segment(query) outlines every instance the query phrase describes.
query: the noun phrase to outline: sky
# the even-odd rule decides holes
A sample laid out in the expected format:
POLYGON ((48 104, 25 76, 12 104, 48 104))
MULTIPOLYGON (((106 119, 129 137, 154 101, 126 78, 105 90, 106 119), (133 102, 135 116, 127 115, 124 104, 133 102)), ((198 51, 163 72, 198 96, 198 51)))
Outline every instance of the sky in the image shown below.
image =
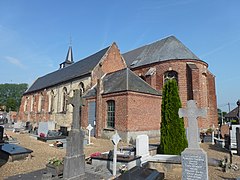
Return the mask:
POLYGON ((228 112, 229 104, 231 109, 235 108, 237 100, 240 99, 239 93, 240 91, 240 77, 239 73, 240 61, 240 0, 234 0, 130 0, 91 0, 85 1, 73 0, 0 0, 0 84, 9 83, 28 83, 30 86, 37 78, 54 71, 58 69, 60 63, 64 61, 66 56, 69 45, 71 44, 73 49, 74 61, 77 61, 94 53, 116 42, 121 52, 123 53, 138 47, 148 44, 166 37, 172 35, 176 37, 196 55, 202 60, 208 63, 209 69, 216 77, 216 90, 218 107, 224 111, 228 112))

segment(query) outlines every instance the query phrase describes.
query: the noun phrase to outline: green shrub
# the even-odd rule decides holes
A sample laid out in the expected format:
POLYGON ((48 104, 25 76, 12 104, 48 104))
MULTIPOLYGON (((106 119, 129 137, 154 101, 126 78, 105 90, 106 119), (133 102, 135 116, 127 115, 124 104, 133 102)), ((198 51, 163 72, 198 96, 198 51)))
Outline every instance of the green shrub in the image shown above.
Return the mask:
POLYGON ((177 81, 173 79, 168 81, 164 84, 163 91, 162 99, 161 114, 161 140, 160 145, 158 151, 158 153, 167 154, 180 155, 181 153, 188 145, 186 137, 183 118, 179 118, 178 112, 181 107, 181 103, 178 91, 177 81))

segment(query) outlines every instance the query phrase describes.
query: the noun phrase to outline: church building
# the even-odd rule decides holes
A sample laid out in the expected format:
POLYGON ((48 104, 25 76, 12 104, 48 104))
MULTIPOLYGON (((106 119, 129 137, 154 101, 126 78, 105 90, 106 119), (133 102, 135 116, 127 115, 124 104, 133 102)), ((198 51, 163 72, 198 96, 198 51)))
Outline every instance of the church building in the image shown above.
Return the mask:
MULTIPOLYGON (((198 107, 202 107, 207 108, 207 118, 200 118, 198 122, 201 129, 207 129, 213 126, 217 127, 217 108, 215 86, 215 77, 208 69, 208 64, 199 58, 193 53, 174 36, 171 36, 152 43, 124 53, 121 53, 116 43, 113 44, 87 57, 76 62, 73 59, 72 47, 69 47, 66 60, 60 64, 60 68, 53 72, 38 78, 23 95, 18 119, 24 121, 29 121, 36 124, 41 121, 55 121, 58 129, 60 126, 71 128, 72 114, 72 109, 71 105, 67 105, 67 96, 72 96, 75 89, 79 89, 82 95, 86 100, 85 106, 81 107, 81 125, 84 130, 90 123, 94 128, 92 132, 92 136, 110 138, 116 129, 123 140, 128 141, 135 139, 138 134, 147 134, 151 137, 160 137, 160 132, 162 91, 164 83, 169 79, 173 78, 177 80, 182 107, 186 107, 187 101, 192 99, 196 100, 198 107)), ((185 127, 187 127, 187 122, 185 119, 185 127)))

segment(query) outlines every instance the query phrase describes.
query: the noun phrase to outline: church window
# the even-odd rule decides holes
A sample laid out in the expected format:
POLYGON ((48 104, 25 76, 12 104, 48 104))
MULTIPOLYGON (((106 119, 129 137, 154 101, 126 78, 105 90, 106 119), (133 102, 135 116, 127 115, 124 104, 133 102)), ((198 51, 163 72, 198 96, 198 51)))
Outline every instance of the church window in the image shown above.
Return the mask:
POLYGON ((36 96, 32 95, 31 102, 31 108, 30 106, 31 112, 33 112, 34 107, 34 103, 35 97, 36 96))
POLYGON ((26 97, 24 107, 24 111, 27 111, 28 101, 28 99, 30 98, 26 97))
POLYGON ((50 108, 49 112, 53 112, 54 111, 53 107, 54 101, 54 91, 52 89, 50 96, 50 108))
POLYGON ((43 93, 40 93, 38 103, 38 112, 41 112, 43 109, 44 104, 44 100, 43 93))
POLYGON ((63 98, 62 111, 64 113, 66 113, 67 109, 67 89, 65 86, 63 89, 63 98))
POLYGON ((44 97, 43 93, 41 93, 39 97, 39 101, 38 112, 40 112, 44 111, 45 98, 44 97))
POLYGON ((80 91, 80 95, 82 95, 85 91, 84 83, 82 82, 80 82, 79 87, 80 91))
POLYGON ((175 79, 177 82, 178 84, 178 73, 175 71, 168 71, 164 73, 164 83, 171 79, 175 79))
POLYGON ((110 128, 114 128, 115 126, 115 102, 114 100, 110 100, 108 101, 107 102, 107 109, 108 107, 107 112, 107 127, 110 128))

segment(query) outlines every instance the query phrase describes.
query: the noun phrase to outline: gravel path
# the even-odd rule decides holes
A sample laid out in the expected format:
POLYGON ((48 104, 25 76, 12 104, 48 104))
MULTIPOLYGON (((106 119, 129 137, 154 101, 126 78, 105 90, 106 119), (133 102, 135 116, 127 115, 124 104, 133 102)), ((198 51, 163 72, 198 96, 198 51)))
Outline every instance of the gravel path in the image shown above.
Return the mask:
MULTIPOLYGON (((6 177, 38 170, 44 168, 50 158, 54 157, 58 157, 60 158, 65 156, 65 150, 49 146, 50 143, 41 142, 32 138, 27 134, 18 134, 8 131, 7 130, 7 134, 17 139, 21 146, 33 150, 32 157, 33 158, 24 160, 4 163, 4 165, 0 167, 0 180, 6 177)), ((102 139, 98 139, 92 138, 91 141, 94 144, 89 146, 87 145, 84 150, 85 152, 85 156, 87 157, 91 154, 97 152, 104 152, 114 148, 110 140, 102 139)), ((211 180, 228 179, 233 179, 240 176, 240 170, 236 171, 222 172, 221 168, 217 167, 213 167, 209 166, 209 177, 211 180)), ((225 156, 229 156, 228 152, 223 149, 217 147, 210 144, 205 143, 200 145, 207 153, 209 157, 221 160, 225 156)), ((166 179, 181 179, 181 169, 177 169, 173 172, 168 172, 166 175, 166 179)), ((233 155, 233 163, 237 163, 240 169, 240 156, 233 155)), ((120 141, 119 147, 127 145, 120 141)))

